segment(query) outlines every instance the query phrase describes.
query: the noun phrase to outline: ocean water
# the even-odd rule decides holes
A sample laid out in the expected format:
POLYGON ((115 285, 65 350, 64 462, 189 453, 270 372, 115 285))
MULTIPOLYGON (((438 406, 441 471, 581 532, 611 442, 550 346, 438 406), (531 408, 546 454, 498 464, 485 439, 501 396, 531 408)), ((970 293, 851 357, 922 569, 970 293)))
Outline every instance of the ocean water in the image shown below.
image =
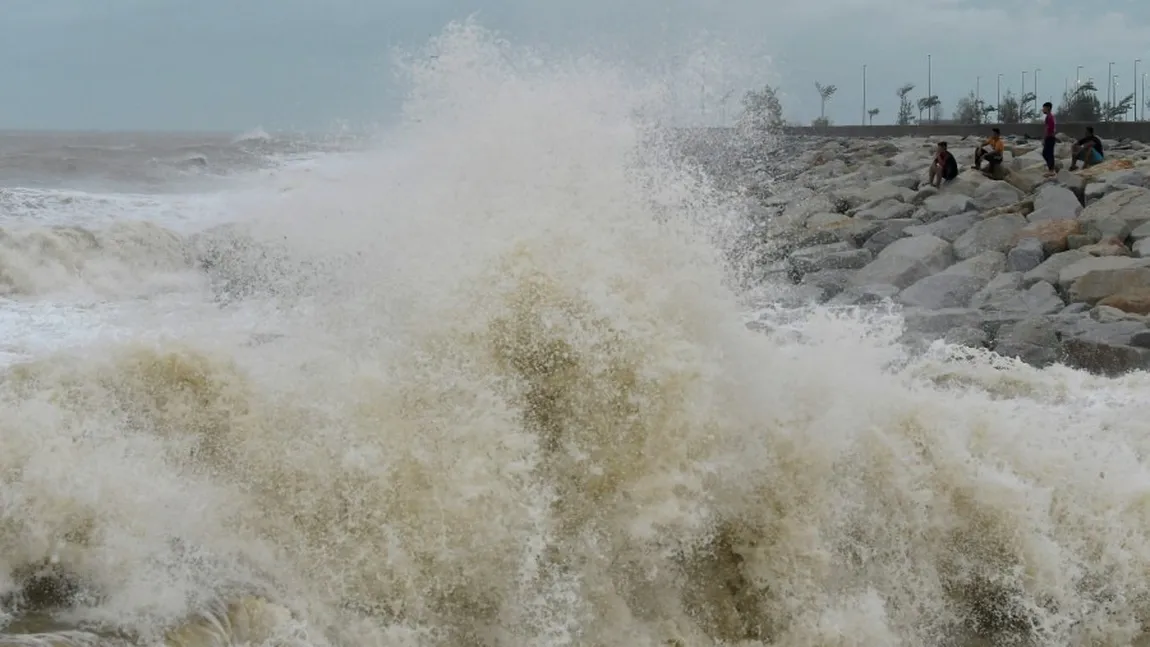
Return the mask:
POLYGON ((147 145, 106 137, 77 151, 71 176, 50 164, 61 143, 18 133, 0 137, 0 155, 49 160, 40 166, 6 162, 0 198, 0 360, 0 645, 537 646, 711 646, 1128 645, 1139 639, 1150 607, 1150 379, 1142 374, 1107 380, 1060 368, 1041 370, 941 345, 914 357, 898 347, 898 312, 771 311, 770 288, 744 282, 742 203, 662 147, 653 111, 659 91, 602 62, 543 59, 470 24, 451 27, 430 44, 438 57, 411 65, 412 92, 405 123, 368 147, 268 137, 205 141, 152 136, 147 145), (747 320, 770 318, 776 334, 751 331, 747 320), (203 160, 172 165, 198 146, 203 160))

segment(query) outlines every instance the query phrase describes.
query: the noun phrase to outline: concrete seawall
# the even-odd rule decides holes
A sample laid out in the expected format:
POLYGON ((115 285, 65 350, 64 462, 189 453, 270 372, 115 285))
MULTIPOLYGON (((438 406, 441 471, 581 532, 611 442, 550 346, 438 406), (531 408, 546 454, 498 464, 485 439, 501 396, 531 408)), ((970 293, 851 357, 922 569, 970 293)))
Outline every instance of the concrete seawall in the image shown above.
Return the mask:
MULTIPOLYGON (((888 125, 865 126, 859 125, 832 126, 823 128, 813 127, 788 127, 783 130, 788 134, 827 137, 862 138, 931 137, 953 137, 984 136, 992 127, 999 126, 1004 136, 1015 135, 1041 139, 1044 126, 1040 123, 1019 124, 984 124, 978 125, 956 124, 912 125, 908 126, 888 125)), ((1058 131, 1074 137, 1080 136, 1086 126, 1094 126, 1097 136, 1108 139, 1130 139, 1150 143, 1150 121, 1139 122, 1059 123, 1058 131)), ((711 137, 732 136, 731 128, 715 127, 711 128, 685 129, 697 135, 707 132, 711 137)))

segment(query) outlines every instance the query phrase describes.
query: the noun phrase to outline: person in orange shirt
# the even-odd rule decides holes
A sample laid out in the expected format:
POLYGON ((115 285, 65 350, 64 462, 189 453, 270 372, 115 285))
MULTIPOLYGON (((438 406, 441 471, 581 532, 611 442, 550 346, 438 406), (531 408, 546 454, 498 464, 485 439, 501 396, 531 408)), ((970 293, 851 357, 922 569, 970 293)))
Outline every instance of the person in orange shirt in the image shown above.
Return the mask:
POLYGON ((980 171, 983 160, 987 161, 989 171, 994 171, 997 165, 1002 164, 1005 144, 998 127, 992 129, 992 135, 975 150, 975 163, 973 168, 980 171))

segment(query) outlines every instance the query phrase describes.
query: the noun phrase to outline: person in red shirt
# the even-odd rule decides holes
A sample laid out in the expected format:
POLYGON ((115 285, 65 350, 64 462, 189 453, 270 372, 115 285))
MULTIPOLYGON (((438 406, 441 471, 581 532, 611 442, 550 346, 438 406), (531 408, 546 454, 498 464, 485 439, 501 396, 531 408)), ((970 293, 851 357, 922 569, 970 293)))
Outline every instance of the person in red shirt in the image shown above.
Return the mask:
POLYGON ((1055 165, 1056 127, 1055 118, 1052 111, 1053 107, 1051 102, 1047 102, 1042 105, 1042 110, 1045 116, 1045 122, 1043 146, 1043 157, 1047 165, 1047 171, 1045 175, 1048 177, 1055 175, 1055 165))

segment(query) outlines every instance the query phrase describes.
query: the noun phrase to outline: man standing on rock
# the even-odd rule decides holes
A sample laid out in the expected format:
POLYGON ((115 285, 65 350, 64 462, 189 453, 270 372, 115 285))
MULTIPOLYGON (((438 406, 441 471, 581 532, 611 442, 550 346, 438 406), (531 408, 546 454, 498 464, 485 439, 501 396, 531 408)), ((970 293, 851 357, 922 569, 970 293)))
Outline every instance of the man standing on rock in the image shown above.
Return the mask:
POLYGON ((975 162, 973 168, 976 170, 981 170, 982 161, 986 160, 988 164, 988 170, 993 172, 998 165, 1002 163, 1004 152, 1004 142, 1001 136, 1000 129, 996 127, 992 129, 992 135, 982 144, 976 148, 975 155, 975 162))
POLYGON ((1074 144, 1072 148, 1072 158, 1069 170, 1074 171, 1079 161, 1083 162, 1083 168, 1088 168, 1091 166, 1102 162, 1104 158, 1104 149, 1101 140, 1095 136, 1093 127, 1086 127, 1085 136, 1074 144))
POLYGON ((1047 165, 1046 177, 1050 177, 1056 174, 1055 166, 1056 128, 1055 118, 1052 111, 1053 107, 1052 102, 1047 102, 1042 105, 1042 110, 1045 116, 1045 121, 1043 147, 1043 157, 1047 165))
POLYGON ((958 176, 958 168, 957 161, 953 155, 948 151, 948 147, 946 141, 940 141, 937 145, 937 152, 930 169, 929 181, 932 186, 939 188, 944 180, 948 182, 954 179, 958 176))

